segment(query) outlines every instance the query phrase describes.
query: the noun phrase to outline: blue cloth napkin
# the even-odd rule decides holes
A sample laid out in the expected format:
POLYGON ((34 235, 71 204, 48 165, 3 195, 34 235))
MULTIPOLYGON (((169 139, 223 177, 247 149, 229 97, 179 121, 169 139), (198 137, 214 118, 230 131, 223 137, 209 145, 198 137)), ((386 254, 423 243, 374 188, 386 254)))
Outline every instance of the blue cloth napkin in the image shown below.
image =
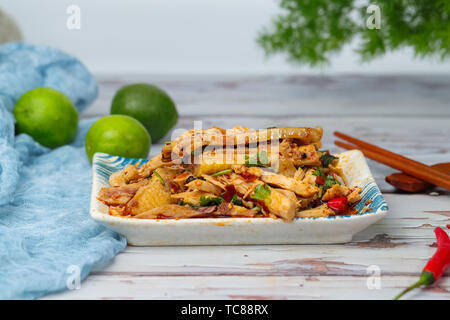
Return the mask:
POLYGON ((16 101, 24 92, 39 86, 51 87, 61 91, 69 96, 80 112, 96 98, 98 90, 95 80, 83 65, 76 59, 54 48, 20 43, 11 43, 0 46, 0 299, 30 299, 37 298, 49 293, 77 287, 78 277, 84 280, 94 265, 108 261, 126 247, 126 240, 121 236, 96 223, 89 217, 89 198, 91 187, 91 167, 84 151, 84 136, 95 119, 80 121, 77 138, 72 144, 51 150, 40 145, 29 136, 24 134, 15 136, 13 110, 16 101))

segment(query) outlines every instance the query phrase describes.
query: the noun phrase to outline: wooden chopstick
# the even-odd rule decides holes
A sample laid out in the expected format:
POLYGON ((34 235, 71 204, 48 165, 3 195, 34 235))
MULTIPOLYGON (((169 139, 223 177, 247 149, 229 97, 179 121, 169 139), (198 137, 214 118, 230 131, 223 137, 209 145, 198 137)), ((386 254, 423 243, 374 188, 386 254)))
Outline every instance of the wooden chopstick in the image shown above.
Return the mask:
POLYGON ((335 135, 346 140, 349 138, 354 145, 339 141, 335 141, 335 144, 340 147, 347 149, 358 149, 364 153, 367 157, 396 169, 403 171, 405 173, 446 189, 450 191, 450 176, 424 164, 402 156, 360 140, 335 131, 335 135))
POLYGON ((383 154, 396 159, 400 161, 402 161, 416 165, 428 166, 424 164, 409 158, 403 156, 392 152, 369 143, 358 139, 337 131, 336 132, 335 130, 334 135, 355 145, 375 152, 378 153, 383 154))
POLYGON ((409 158, 403 156, 382 148, 361 140, 352 137, 342 133, 336 131, 334 134, 342 139, 346 140, 358 146, 383 155, 387 157, 396 159, 397 160, 411 165, 419 168, 432 174, 439 176, 446 181, 450 181, 450 175, 435 169, 427 165, 409 158))

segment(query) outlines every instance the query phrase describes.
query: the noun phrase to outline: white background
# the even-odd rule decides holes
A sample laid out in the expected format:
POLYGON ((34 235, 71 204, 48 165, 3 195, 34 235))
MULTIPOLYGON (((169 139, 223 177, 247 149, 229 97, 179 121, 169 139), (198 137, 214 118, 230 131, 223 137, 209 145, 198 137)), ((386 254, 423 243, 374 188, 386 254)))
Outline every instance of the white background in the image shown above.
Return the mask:
POLYGON ((93 72, 100 73, 256 73, 289 73, 293 72, 318 73, 449 73, 450 63, 441 64, 436 62, 415 60, 409 50, 389 54, 371 63, 359 64, 359 58, 349 47, 333 58, 331 67, 319 70, 288 64, 282 55, 265 59, 263 50, 257 45, 255 40, 259 31, 263 26, 267 26, 279 10, 277 1, 273 0, 133 0, 119 1, 97 0, 1 0, 0 7, 11 15, 21 27, 26 41, 34 43, 56 46, 80 58, 93 72), (66 10, 71 3, 81 7, 81 30, 68 30, 66 26, 67 15, 66 10))

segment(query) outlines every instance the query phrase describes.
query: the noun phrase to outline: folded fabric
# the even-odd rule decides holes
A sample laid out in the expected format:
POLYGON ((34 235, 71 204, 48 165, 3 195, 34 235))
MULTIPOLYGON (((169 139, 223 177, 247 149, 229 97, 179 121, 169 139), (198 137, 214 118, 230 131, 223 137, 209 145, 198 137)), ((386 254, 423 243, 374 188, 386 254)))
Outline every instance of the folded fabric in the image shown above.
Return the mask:
POLYGON ((13 110, 15 103, 21 94, 36 87, 51 87, 67 94, 80 112, 96 98, 98 89, 95 80, 83 65, 76 59, 54 48, 20 43, 8 43, 0 47, 0 299, 28 299, 37 298, 46 294, 74 287, 77 281, 85 278, 94 265, 109 260, 126 247, 126 240, 121 236, 99 225, 90 218, 88 212, 91 183, 91 167, 84 151, 84 137, 94 119, 84 120, 80 122, 77 138, 72 144, 51 150, 36 143, 30 136, 23 134, 15 136, 13 110))

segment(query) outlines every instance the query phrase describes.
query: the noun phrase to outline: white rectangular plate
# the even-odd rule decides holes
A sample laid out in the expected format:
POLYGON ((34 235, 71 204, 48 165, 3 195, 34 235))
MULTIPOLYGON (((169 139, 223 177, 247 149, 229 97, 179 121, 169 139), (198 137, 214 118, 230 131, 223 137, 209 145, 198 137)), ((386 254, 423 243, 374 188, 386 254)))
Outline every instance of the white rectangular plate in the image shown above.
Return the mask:
POLYGON ((110 186, 108 180, 110 175, 114 172, 122 169, 129 164, 146 163, 148 159, 132 159, 114 156, 102 153, 95 154, 93 162, 93 182, 90 207, 90 214, 93 219, 126 237, 129 245, 146 246, 185 245, 223 245, 246 244, 323 244, 344 243, 352 240, 353 235, 379 220, 387 214, 388 207, 381 193, 372 176, 362 153, 356 149, 339 154, 339 163, 350 186, 358 186, 362 188, 362 199, 356 207, 359 213, 354 215, 337 216, 316 218, 296 218, 293 222, 287 223, 280 219, 264 218, 201 218, 172 220, 174 219, 145 219, 125 218, 108 215, 108 207, 96 199, 98 192, 102 187, 110 186), (370 201, 370 210, 362 210, 370 201))

